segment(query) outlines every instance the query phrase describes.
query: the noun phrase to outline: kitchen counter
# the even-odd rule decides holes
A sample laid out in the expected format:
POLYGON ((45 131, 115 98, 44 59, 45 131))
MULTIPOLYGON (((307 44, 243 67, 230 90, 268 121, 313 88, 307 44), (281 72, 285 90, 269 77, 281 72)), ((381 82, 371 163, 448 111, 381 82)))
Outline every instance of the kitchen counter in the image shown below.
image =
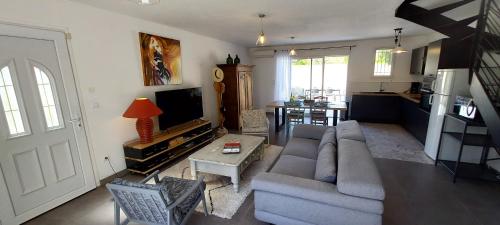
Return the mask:
POLYGON ((420 104, 421 94, 404 93, 398 93, 401 97, 418 104, 420 104))
POLYGON ((351 109, 351 119, 357 120, 361 122, 394 123, 402 125, 405 129, 419 140, 423 145, 425 142, 429 118, 429 112, 420 108, 420 101, 421 95, 419 94, 384 92, 357 92, 352 94, 351 109))
POLYGON ((355 92, 351 95, 355 95, 374 96, 399 96, 406 99, 418 104, 420 103, 421 94, 404 93, 386 92, 355 92))

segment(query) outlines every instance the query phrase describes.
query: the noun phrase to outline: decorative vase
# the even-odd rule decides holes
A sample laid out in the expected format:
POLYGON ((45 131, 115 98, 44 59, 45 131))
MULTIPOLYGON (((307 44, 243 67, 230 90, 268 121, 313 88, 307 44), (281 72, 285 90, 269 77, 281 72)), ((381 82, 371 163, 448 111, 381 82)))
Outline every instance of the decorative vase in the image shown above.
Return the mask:
POLYGON ((226 60, 226 64, 233 64, 233 60, 231 56, 230 55, 229 53, 228 56, 226 60))
POLYGON ((239 64, 240 63, 240 59, 236 53, 236 56, 234 60, 234 64, 239 64))

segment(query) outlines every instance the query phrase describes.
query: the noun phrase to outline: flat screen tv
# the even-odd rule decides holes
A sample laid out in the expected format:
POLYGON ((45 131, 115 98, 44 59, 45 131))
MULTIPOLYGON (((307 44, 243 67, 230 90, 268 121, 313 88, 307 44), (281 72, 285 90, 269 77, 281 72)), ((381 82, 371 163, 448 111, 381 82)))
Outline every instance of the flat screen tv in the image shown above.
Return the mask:
POLYGON ((184 89, 164 91, 160 91, 155 93, 156 101, 156 105, 164 112, 159 117, 159 124, 160 130, 166 130, 171 127, 177 125, 191 121, 203 117, 202 94, 201 88, 192 88, 188 89, 184 89))

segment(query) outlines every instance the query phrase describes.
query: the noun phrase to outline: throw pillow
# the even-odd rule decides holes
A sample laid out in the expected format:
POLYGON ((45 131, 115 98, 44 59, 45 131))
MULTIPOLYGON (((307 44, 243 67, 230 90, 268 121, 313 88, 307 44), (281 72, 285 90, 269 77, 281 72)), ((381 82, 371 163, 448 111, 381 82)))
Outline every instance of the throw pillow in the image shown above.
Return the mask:
POLYGON ((336 150, 335 146, 331 143, 327 143, 319 152, 316 164, 315 178, 314 179, 319 181, 331 183, 335 183, 337 178, 336 167, 336 150))

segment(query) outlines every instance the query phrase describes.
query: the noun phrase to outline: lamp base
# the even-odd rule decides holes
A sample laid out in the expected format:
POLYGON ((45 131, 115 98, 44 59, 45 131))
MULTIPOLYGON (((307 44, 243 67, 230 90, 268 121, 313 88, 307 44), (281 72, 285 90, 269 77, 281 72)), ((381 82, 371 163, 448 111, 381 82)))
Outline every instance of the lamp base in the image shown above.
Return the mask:
POLYGON ((151 143, 153 140, 153 120, 150 118, 138 118, 136 122, 136 129, 139 135, 141 144, 151 143))

